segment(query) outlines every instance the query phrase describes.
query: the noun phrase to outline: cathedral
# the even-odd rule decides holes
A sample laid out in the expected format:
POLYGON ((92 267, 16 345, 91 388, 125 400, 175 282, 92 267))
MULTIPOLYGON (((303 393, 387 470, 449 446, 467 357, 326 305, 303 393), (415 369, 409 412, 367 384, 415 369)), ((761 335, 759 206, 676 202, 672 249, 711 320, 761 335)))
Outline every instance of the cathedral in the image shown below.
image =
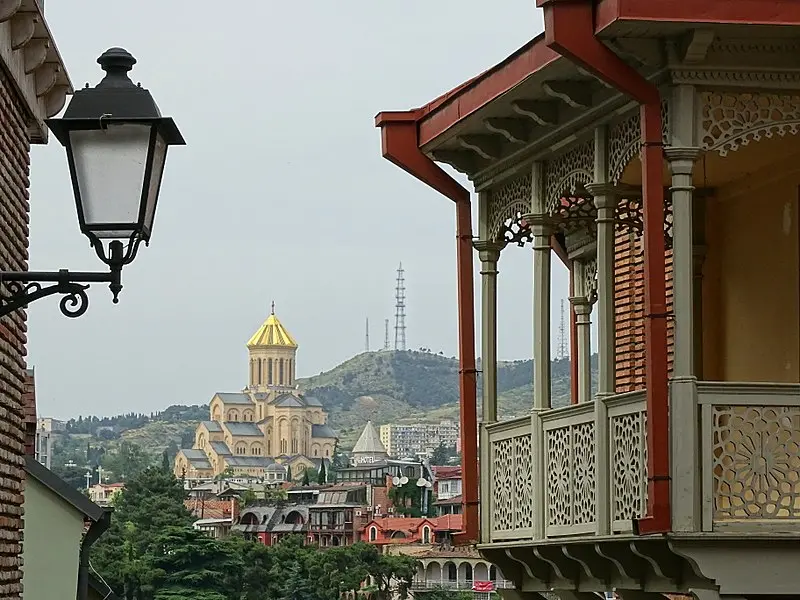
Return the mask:
POLYGON ((328 468, 337 441, 335 432, 327 425, 327 414, 319 401, 299 392, 295 380, 297 343, 274 314, 274 303, 271 314, 247 343, 249 355, 249 386, 237 393, 217 392, 209 403, 209 421, 203 421, 197 426, 193 448, 180 450, 176 457, 174 470, 177 477, 204 479, 227 473, 236 476, 253 476, 276 482, 285 479, 288 470, 294 478, 299 478, 308 467, 319 469, 323 461, 328 468))

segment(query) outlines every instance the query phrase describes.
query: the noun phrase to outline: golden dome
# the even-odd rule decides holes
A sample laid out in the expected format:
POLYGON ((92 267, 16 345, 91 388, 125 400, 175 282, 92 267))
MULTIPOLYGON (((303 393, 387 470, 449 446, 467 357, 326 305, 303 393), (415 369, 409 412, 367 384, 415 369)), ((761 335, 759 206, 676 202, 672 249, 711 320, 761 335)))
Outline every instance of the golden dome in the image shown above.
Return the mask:
POLYGON ((266 320, 259 328, 247 343, 248 348, 265 346, 274 347, 297 348, 298 346, 294 339, 275 315, 273 307, 273 311, 266 320))

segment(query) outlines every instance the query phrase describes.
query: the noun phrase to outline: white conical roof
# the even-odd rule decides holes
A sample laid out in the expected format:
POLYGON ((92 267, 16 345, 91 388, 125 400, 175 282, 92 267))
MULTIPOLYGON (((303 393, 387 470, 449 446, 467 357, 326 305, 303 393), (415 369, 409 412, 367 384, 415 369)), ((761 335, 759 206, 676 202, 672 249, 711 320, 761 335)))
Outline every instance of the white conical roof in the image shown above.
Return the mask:
POLYGON ((368 421, 353 449, 353 454, 387 454, 385 447, 381 442, 379 433, 371 421, 368 421))

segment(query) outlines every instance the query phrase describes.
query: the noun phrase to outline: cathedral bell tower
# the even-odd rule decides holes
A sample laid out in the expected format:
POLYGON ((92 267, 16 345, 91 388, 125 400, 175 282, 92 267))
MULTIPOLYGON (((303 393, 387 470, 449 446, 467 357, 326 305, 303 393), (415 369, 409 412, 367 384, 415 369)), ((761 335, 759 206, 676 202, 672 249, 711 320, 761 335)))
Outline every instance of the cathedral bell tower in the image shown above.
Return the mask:
POLYGON ((276 316, 273 301, 270 315, 250 339, 247 344, 250 359, 249 382, 250 389, 257 392, 265 392, 278 388, 288 388, 293 389, 295 385, 295 370, 296 354, 298 346, 296 342, 276 316))

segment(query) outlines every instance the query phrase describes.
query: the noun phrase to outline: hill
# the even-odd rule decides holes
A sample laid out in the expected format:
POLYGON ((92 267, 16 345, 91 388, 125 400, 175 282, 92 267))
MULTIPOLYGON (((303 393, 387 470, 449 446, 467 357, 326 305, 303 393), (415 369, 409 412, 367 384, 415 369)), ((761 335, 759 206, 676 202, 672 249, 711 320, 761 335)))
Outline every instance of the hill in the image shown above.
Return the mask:
MULTIPOLYGON (((421 351, 386 351, 360 354, 330 370, 298 381, 303 392, 319 399, 329 412, 331 425, 339 432, 342 448, 351 447, 368 419, 378 424, 392 422, 434 422, 458 418, 458 361, 454 358, 421 351)), ((208 415, 207 405, 186 406, 173 405, 161 412, 148 415, 131 413, 114 417, 79 417, 68 422, 68 435, 60 436, 54 455, 62 462, 79 459, 89 445, 99 447, 101 451, 115 451, 125 442, 133 443, 154 455, 167 449, 172 450, 192 444, 196 424, 208 415)), ((526 414, 530 409, 532 394, 532 360, 503 362, 498 365, 499 414, 503 418, 526 414)), ((566 359, 552 362, 552 401, 554 406, 564 405, 569 401, 570 385, 569 363, 566 359)), ((479 411, 481 390, 477 392, 479 411)))

